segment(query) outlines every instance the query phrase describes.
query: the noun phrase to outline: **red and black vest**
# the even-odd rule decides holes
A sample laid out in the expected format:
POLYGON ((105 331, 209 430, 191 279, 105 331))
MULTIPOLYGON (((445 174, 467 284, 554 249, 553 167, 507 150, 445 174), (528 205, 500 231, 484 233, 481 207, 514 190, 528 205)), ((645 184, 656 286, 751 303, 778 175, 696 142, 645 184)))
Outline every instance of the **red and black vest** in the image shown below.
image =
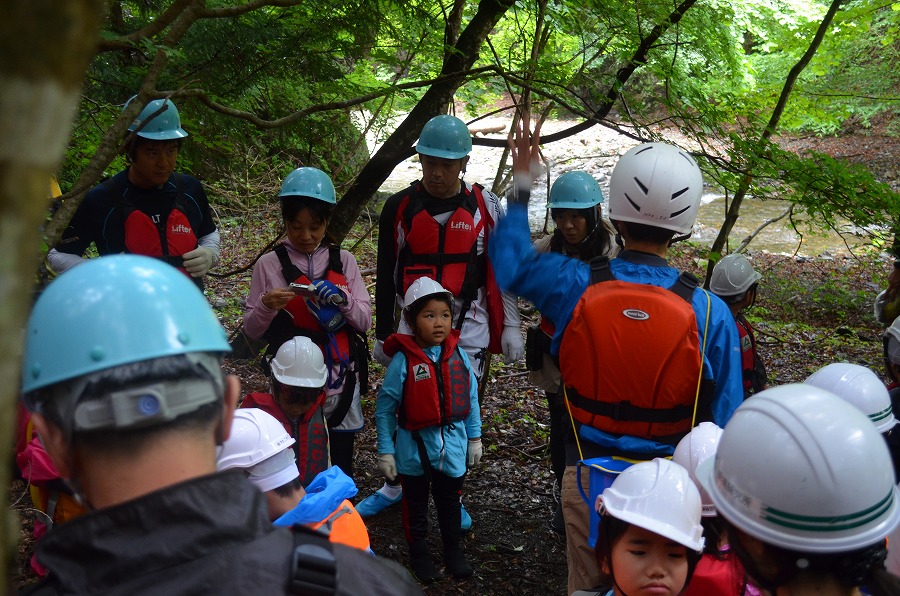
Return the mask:
POLYGON ((488 257, 488 230, 494 223, 484 199, 483 188, 477 184, 461 186, 465 198, 444 224, 440 224, 426 209, 425 191, 420 182, 415 182, 398 207, 394 230, 396 247, 402 238, 403 246, 398 249, 395 286, 402 297, 413 281, 421 277, 434 279, 461 301, 462 305, 455 327, 460 330, 471 302, 476 299, 479 288, 486 287, 490 334, 489 352, 501 354, 500 339, 503 328, 503 308, 501 292, 494 278, 492 266, 488 257), (478 255, 478 237, 483 236, 483 253, 478 255))
POLYGON ((415 341, 412 335, 393 334, 385 341, 384 348, 385 354, 392 356, 400 350, 406 355, 407 375, 403 388, 403 395, 398 415, 398 423, 401 428, 411 431, 433 426, 443 426, 451 423, 465 420, 470 410, 470 373, 459 352, 458 344, 459 334, 455 331, 442 343, 439 361, 435 364, 415 341))
POLYGON ((741 348, 741 361, 744 395, 744 399, 764 389, 768 381, 766 372, 762 362, 758 357, 755 338, 751 325, 742 314, 738 314, 735 318, 739 336, 739 341, 741 348))
POLYGON ((326 396, 324 390, 318 401, 302 416, 292 419, 288 418, 284 412, 277 404, 270 393, 252 393, 247 395, 241 403, 241 408, 260 408, 275 417, 295 440, 293 447, 300 476, 304 486, 308 485, 318 474, 328 468, 328 435, 323 411, 323 407, 326 396))
POLYGON ((175 173, 173 176, 176 188, 176 196, 172 209, 164 220, 154 221, 145 213, 138 208, 113 178, 108 179, 104 184, 109 195, 118 198, 114 217, 118 220, 115 226, 124 231, 124 245, 126 252, 130 253, 158 258, 178 268, 187 275, 183 267, 182 255, 197 248, 198 240, 187 215, 182 175, 175 173))

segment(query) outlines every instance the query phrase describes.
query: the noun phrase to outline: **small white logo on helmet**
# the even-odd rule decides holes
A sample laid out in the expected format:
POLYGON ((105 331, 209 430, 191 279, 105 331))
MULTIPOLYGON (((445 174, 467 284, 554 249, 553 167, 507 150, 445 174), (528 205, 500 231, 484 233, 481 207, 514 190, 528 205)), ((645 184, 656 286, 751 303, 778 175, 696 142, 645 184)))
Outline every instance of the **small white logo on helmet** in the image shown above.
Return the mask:
POLYGON ((631 319, 641 321, 649 319, 650 315, 644 311, 637 309, 627 309, 622 311, 623 315, 631 319))

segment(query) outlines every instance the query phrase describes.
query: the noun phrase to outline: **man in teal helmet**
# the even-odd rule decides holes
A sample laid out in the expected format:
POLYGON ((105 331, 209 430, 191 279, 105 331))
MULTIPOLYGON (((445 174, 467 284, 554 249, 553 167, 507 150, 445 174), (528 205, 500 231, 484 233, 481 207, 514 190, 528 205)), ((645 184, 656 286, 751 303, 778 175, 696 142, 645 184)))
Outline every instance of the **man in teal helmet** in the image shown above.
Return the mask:
POLYGON ((22 374, 22 400, 33 416, 35 428, 61 474, 89 509, 88 513, 51 531, 38 544, 38 560, 49 569, 48 580, 35 593, 158 594, 239 593, 319 593, 324 586, 343 594, 420 592, 403 569, 311 532, 272 527, 264 498, 240 470, 216 473, 216 448, 228 438, 240 388, 237 377, 224 375, 219 364, 229 349, 226 334, 200 291, 184 275, 157 260, 135 255, 115 255, 86 263, 54 280, 38 299, 28 323, 22 374))
MULTIPOLYGON (((439 115, 429 120, 423 128, 415 148, 422 166, 422 179, 387 199, 380 214, 375 295, 376 317, 376 343, 373 356, 386 367, 390 360, 383 352, 383 341, 395 331, 411 332, 404 322, 395 316, 411 283, 422 276, 434 279, 453 294, 453 327, 460 330, 459 346, 465 350, 480 382, 487 353, 503 354, 506 362, 511 363, 524 356, 524 342, 515 298, 500 291, 488 253, 489 234, 502 212, 498 198, 480 185, 462 180, 472 147, 471 134, 463 121, 451 115, 439 115)), ((389 505, 400 502, 400 487, 388 484, 361 503, 358 509, 363 517, 377 513, 389 505)), ((462 509, 462 528, 469 529, 472 518, 462 509)))
POLYGON ((182 140, 189 135, 182 129, 178 110, 171 100, 158 99, 149 102, 129 128, 129 139, 125 151, 128 167, 90 190, 74 215, 61 240, 48 254, 49 265, 58 273, 82 262, 85 251, 93 243, 101 256, 119 253, 130 253, 156 257, 177 267, 199 283, 218 261, 220 238, 203 187, 196 178, 174 172, 182 140))

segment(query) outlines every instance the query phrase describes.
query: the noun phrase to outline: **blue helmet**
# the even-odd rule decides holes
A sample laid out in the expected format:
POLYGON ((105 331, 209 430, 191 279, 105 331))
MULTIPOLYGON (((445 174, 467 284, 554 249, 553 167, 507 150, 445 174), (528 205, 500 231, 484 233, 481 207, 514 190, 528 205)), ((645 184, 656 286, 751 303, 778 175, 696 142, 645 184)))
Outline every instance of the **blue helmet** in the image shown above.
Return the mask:
POLYGON ((332 204, 336 204, 336 195, 334 186, 329 176, 320 169, 312 167, 301 167, 292 171, 284 180, 278 197, 311 197, 332 204))
POLYGON ((415 148, 417 153, 434 157, 448 159, 460 159, 467 156, 472 151, 472 144, 471 133, 463 121, 456 117, 448 115, 439 115, 429 120, 422 129, 418 142, 415 148))
MULTIPOLYGON (((151 140, 174 140, 188 137, 188 133, 181 128, 180 118, 178 110, 174 103, 170 100, 164 99, 157 99, 149 102, 128 128, 128 132, 134 132, 147 120, 143 128, 137 132, 137 136, 151 140), (162 107, 166 108, 154 116, 162 107)), ((133 99, 135 95, 126 102, 125 109, 133 99)))
POLYGON ((571 171, 563 174, 556 179, 551 188, 548 203, 548 207, 552 209, 584 209, 603 203, 604 197, 597 181, 589 173, 582 171, 571 171))
POLYGON ((117 366, 169 356, 193 353, 225 353, 230 351, 226 333, 203 294, 187 276, 160 260, 138 255, 112 255, 90 260, 64 273, 50 284, 37 301, 27 324, 22 372, 22 394, 117 366))

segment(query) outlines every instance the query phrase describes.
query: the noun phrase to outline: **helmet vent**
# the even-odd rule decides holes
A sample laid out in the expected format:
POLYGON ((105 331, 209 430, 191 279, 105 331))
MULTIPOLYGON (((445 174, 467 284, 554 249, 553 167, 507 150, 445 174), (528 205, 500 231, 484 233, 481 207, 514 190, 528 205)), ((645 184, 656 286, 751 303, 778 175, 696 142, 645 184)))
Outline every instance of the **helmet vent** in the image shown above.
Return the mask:
POLYGON ((637 212, 641 212, 641 208, 640 205, 630 198, 626 192, 624 195, 626 199, 627 199, 629 203, 637 212))
POLYGON ((674 218, 689 210, 692 207, 688 206, 680 210, 671 213, 673 214, 669 217, 674 218))
POLYGON ((672 196, 672 200, 676 199, 677 198, 689 190, 689 187, 685 187, 680 190, 673 193, 672 196))
POLYGON ((643 184, 639 178, 635 177, 634 180, 635 182, 640 188, 645 195, 648 193, 648 187, 644 184, 643 184))

